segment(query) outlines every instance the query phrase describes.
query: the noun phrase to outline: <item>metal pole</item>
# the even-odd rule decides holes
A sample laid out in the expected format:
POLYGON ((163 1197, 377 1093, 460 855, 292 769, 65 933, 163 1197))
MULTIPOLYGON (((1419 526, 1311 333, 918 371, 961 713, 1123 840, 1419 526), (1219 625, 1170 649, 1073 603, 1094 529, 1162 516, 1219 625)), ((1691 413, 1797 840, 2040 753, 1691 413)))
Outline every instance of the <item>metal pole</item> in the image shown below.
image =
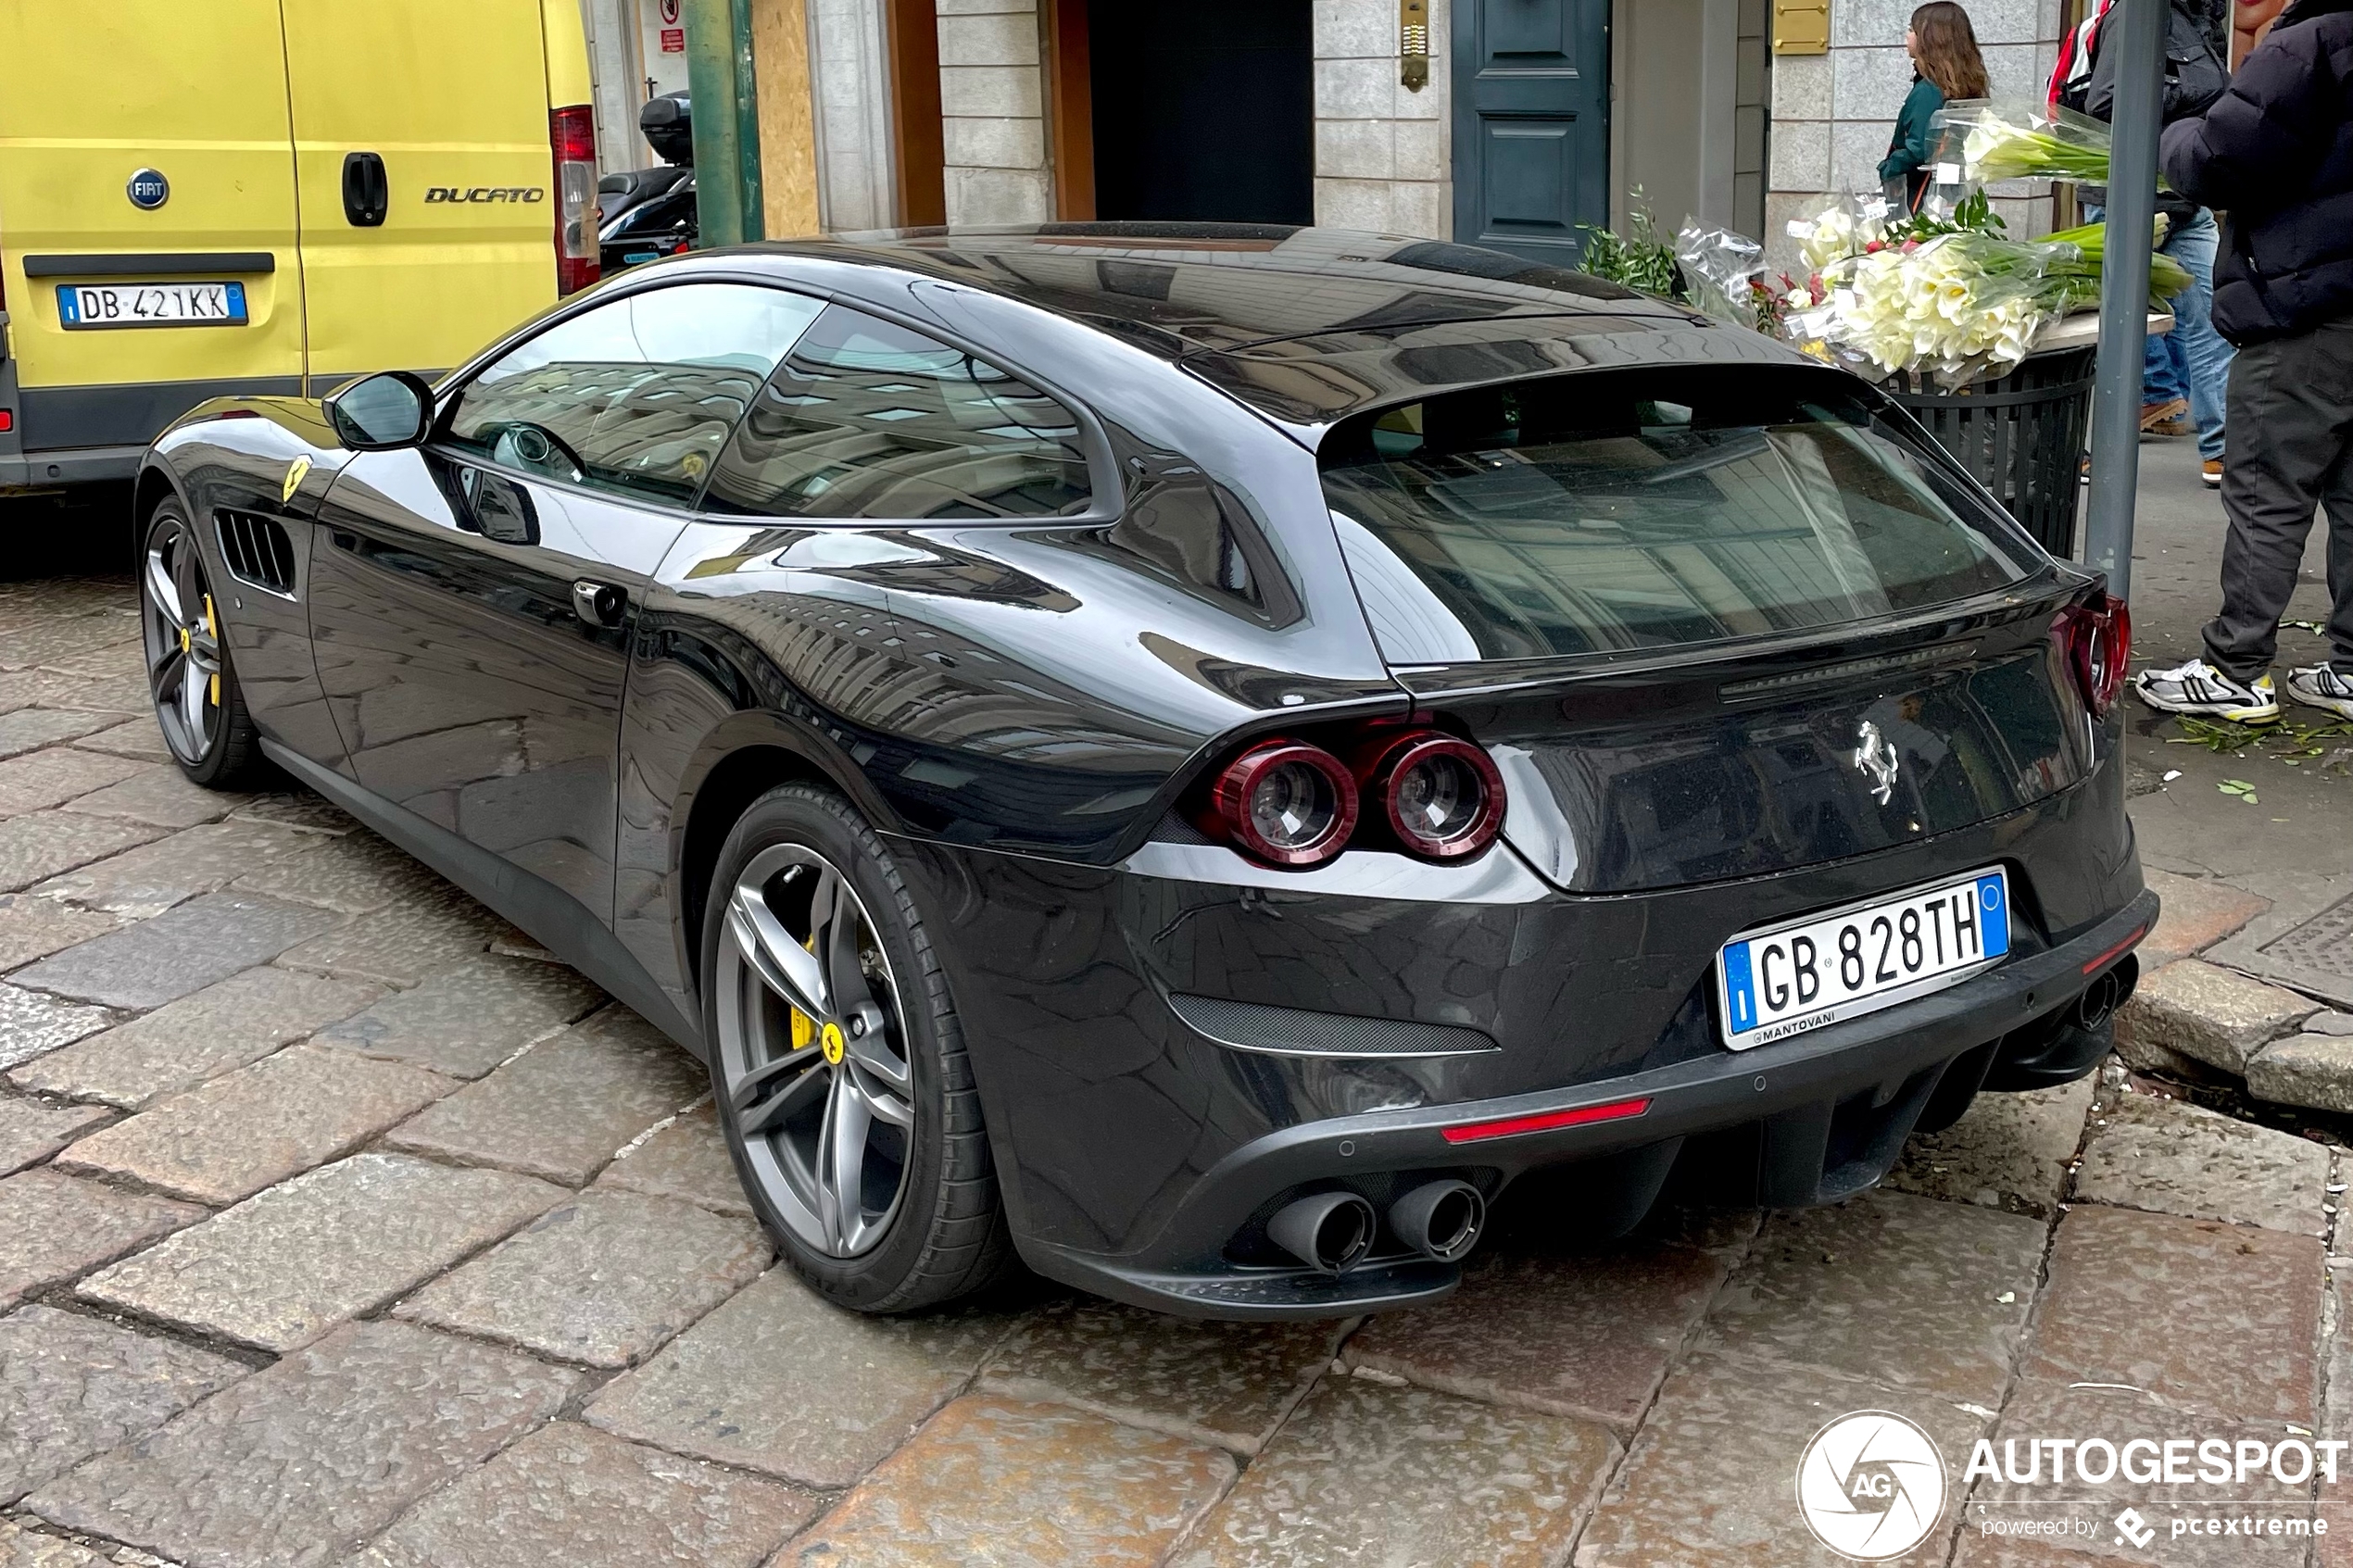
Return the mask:
POLYGON ((763 237, 763 207, 749 0, 684 0, 695 155, 699 246, 725 245, 763 237))
POLYGON ((2145 344, 2169 0, 2118 0, 2104 25, 2102 49, 2118 51, 2099 345, 2092 429, 2092 470, 2083 559, 2106 574, 2110 594, 2129 597, 2136 496, 2145 344))

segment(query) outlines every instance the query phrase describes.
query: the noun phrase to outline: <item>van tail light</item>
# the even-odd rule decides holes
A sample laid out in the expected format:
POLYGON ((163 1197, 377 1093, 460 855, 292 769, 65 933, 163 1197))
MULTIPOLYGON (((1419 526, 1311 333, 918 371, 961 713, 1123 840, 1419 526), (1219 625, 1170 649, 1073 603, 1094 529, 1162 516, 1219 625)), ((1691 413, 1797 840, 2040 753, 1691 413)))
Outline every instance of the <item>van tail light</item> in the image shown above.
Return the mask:
POLYGON ((1359 818, 1360 803, 1356 782, 1337 758, 1318 747, 1293 740, 1273 740, 1252 746, 1227 764, 1213 784, 1203 829, 1262 860, 1279 866, 1307 868, 1327 863, 1344 849, 1359 818))
POLYGON ((1406 852, 1433 860, 1458 860, 1482 852, 1497 837, 1507 803, 1501 775, 1484 750, 1461 738, 1433 730, 1415 730, 1378 737, 1357 753, 1357 777, 1376 819, 1406 852))
POLYGON ((1202 831, 1264 862, 1295 870, 1327 864, 1348 847, 1389 849, 1443 863, 1481 854, 1498 837, 1507 806, 1504 780, 1483 749, 1439 730, 1388 721, 1370 726, 1328 748, 1294 737, 1262 740, 1247 746, 1213 777, 1193 815, 1202 831))
POLYGON ((2102 593, 2060 612, 2055 628, 2063 654, 2094 718, 2105 718, 2123 686, 2129 668, 2132 634, 2131 617, 2126 602, 2102 593))
POLYGON ((555 240, 558 294, 564 297, 596 282, 599 276, 596 195, 597 182, 593 113, 589 106, 576 106, 552 110, 550 132, 557 195, 555 240))

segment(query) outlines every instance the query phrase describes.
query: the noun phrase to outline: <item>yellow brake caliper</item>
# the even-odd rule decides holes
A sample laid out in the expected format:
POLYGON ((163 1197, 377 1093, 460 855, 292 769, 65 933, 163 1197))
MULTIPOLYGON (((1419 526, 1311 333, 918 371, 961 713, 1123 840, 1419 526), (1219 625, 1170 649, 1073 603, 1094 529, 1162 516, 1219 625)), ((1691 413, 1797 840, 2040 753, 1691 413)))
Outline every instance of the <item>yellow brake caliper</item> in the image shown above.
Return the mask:
MULTIPOLYGON (((208 634, 213 637, 218 651, 220 639, 212 597, 208 593, 203 596, 205 622, 208 634)), ((208 693, 211 704, 217 708, 220 705, 220 676, 217 669, 208 679, 208 693)))
MULTIPOLYGON (((816 1038, 817 1031, 814 1021, 797 1008, 789 1006, 791 1049, 796 1052, 807 1047, 816 1038)), ((804 949, 813 954, 815 947, 815 933, 802 943, 804 949)))

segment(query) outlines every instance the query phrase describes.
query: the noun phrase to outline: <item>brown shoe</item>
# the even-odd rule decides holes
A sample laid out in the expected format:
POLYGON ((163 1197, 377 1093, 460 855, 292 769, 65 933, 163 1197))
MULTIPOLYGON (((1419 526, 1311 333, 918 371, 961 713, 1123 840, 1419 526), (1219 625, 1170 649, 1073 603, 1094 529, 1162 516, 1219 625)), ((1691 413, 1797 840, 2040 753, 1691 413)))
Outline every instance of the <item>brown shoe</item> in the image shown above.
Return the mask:
POLYGON ((2146 433, 2166 437, 2186 437, 2196 433, 2196 426, 2188 417, 2175 417, 2161 420, 2146 428, 2146 433))
POLYGON ((2220 459, 2206 459, 2202 465, 2202 480, 2207 487, 2219 489, 2222 483, 2224 462, 2220 459))
POLYGON ((2169 420, 2180 419, 2188 413, 2189 406, 2185 399, 2175 398, 2165 401, 2143 404, 2140 418, 2140 430, 2145 433, 2156 433, 2158 426, 2169 420))

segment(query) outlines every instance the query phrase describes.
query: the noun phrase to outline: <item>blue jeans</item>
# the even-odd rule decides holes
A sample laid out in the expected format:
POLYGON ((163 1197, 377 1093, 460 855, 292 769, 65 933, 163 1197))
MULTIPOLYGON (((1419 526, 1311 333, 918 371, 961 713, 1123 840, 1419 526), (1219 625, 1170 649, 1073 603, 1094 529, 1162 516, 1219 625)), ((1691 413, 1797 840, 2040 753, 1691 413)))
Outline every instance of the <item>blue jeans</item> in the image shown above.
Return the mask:
MULTIPOLYGON (((2219 227, 2210 211, 2202 208, 2192 220, 2172 230, 2159 250, 2182 265, 2193 280, 2189 289, 2170 302, 2177 324, 2170 333, 2147 340, 2145 349, 2143 402, 2153 404, 2182 397, 2189 401, 2202 458, 2220 459, 2224 455, 2227 386, 2233 348, 2214 331, 2211 320, 2214 266, 2220 245, 2219 227)), ((2086 220, 2102 221, 2105 210, 2087 206, 2086 220)))

